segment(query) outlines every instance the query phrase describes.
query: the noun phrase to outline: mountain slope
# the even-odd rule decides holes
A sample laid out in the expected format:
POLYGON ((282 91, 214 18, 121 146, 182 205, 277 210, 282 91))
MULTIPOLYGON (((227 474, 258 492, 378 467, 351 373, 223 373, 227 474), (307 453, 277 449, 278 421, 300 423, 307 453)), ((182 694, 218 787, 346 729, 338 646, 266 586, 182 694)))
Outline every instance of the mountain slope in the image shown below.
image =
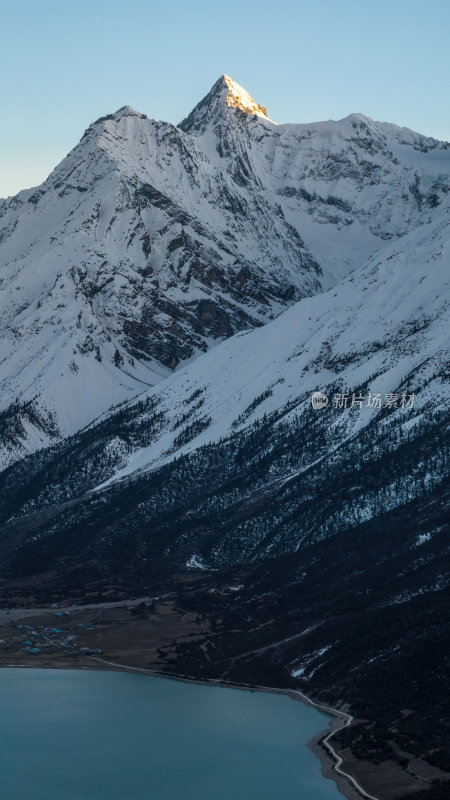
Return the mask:
MULTIPOLYGON (((193 455, 193 465, 202 448, 230 451, 218 464, 229 462, 232 475, 236 448, 245 450, 248 435, 260 442, 259 425, 267 431, 267 442, 255 457, 267 459, 268 472, 257 493, 267 484, 267 497, 287 483, 346 458, 353 448, 356 461, 363 459, 357 442, 366 440, 370 448, 363 461, 367 465, 387 456, 392 446, 391 428, 397 432, 396 449, 423 437, 423 427, 429 428, 431 440, 448 415, 448 342, 449 276, 446 268, 450 260, 449 214, 450 202, 447 198, 434 225, 421 227, 402 239, 402 250, 392 243, 385 249, 384 258, 376 257, 333 290, 303 300, 260 329, 232 337, 140 396, 139 401, 125 404, 63 444, 7 471, 3 477, 4 519, 83 497, 85 491, 98 491, 88 503, 103 508, 109 504, 108 486, 122 481, 127 494, 131 482, 155 471, 181 457, 193 455), (331 399, 327 407, 319 411, 311 409, 311 394, 319 389, 331 399), (23 469, 30 477, 30 489, 25 491, 21 487, 23 469), (285 427, 296 443, 288 446, 285 427), (340 403, 333 403, 333 396, 341 397, 340 403)), ((324 528, 369 518, 381 507, 394 508, 415 496, 420 485, 430 490, 442 480, 442 459, 429 463, 425 476, 418 448, 416 460, 401 468, 397 480, 394 475, 361 494, 339 522, 341 501, 326 501, 332 517, 320 523, 324 528)), ((242 535, 236 557, 251 557, 255 544, 242 535)), ((284 533, 279 535, 279 547, 291 549, 294 541, 284 533)), ((194 471, 202 488, 203 455, 194 471)), ((258 519, 250 524, 257 533, 258 519)), ((123 514, 130 515, 129 501, 123 514)), ((190 495, 181 502, 194 502, 190 495)))
MULTIPOLYGON (((312 392, 319 389, 328 395, 330 403, 323 412, 329 426, 330 446, 347 440, 361 429, 372 424, 384 409, 366 407, 369 392, 384 397, 388 393, 398 393, 396 406, 391 409, 409 427, 419 421, 432 403, 435 410, 448 407, 448 376, 449 277, 447 267, 450 262, 449 203, 447 199, 437 223, 417 230, 402 239, 402 248, 392 244, 333 290, 303 300, 262 328, 233 338, 175 374, 150 393, 149 400, 162 418, 146 448, 132 447, 127 454, 121 451, 122 468, 116 473, 116 479, 140 469, 146 470, 200 446, 244 430, 257 419, 272 414, 294 417, 310 404, 312 392), (333 393, 348 393, 348 408, 332 409, 333 393), (350 408, 352 397, 363 386, 366 400, 361 407, 350 408), (413 409, 400 407, 402 394, 415 394, 413 409)), ((130 406, 129 412, 136 420, 146 418, 130 406)))

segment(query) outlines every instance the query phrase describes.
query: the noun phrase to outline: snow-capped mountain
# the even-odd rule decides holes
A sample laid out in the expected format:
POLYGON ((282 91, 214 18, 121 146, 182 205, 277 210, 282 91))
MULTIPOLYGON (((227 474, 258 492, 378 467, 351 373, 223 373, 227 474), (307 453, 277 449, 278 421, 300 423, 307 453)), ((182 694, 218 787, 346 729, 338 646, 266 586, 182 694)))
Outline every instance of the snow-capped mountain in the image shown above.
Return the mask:
POLYGON ((324 273, 322 284, 326 287, 332 285, 356 266, 360 265, 386 242, 404 235, 413 227, 428 220, 449 189, 450 145, 392 124, 376 122, 361 114, 353 114, 342 120, 305 124, 276 124, 268 118, 266 109, 254 102, 249 95, 226 76, 222 76, 207 95, 178 127, 195 136, 204 152, 242 184, 258 183, 273 205, 279 204, 285 217, 301 234, 310 249, 318 259, 324 273))
POLYGON ((215 442, 244 430, 258 419, 273 415, 284 421, 294 419, 310 406, 312 393, 319 389, 329 397, 328 407, 317 412, 324 415, 328 427, 329 449, 338 448, 385 413, 385 396, 397 398, 390 407, 390 414, 399 417, 406 430, 411 430, 424 416, 449 409, 450 239, 450 197, 445 200, 440 218, 425 228, 417 229, 372 258, 333 289, 300 301, 273 321, 251 332, 236 335, 174 374, 147 395, 163 419, 149 444, 125 454, 125 441, 119 449, 124 466, 114 475, 115 479, 141 469, 147 470, 210 442, 215 442), (333 408, 332 397, 347 394, 339 406, 333 408), (415 397, 406 406, 400 402, 403 395, 415 397), (365 397, 364 402, 352 401, 352 395, 365 397), (369 396, 380 399, 368 404, 369 396))
MULTIPOLYGON (((447 144, 356 114, 336 122, 276 125, 266 109, 225 75, 178 127, 151 120, 127 107, 91 125, 77 146, 40 187, 0 202, 0 445, 0 604, 46 603, 116 592, 121 599, 165 592, 173 597, 177 632, 186 612, 199 623, 197 636, 161 633, 157 668, 166 673, 299 689, 328 705, 345 704, 355 721, 335 736, 334 743, 367 767, 374 784, 369 796, 399 798, 432 787, 433 797, 448 797, 448 627, 445 623, 448 544, 450 225, 450 150, 447 144), (318 391, 321 407, 311 405, 318 391)), ((119 633, 110 647, 129 634, 122 608, 119 633)), ((149 635, 133 615, 134 636, 149 635)))
POLYGON ((438 220, 449 185, 450 151, 445 144, 392 125, 376 123, 360 115, 312 125, 276 125, 251 96, 224 75, 179 127, 153 121, 127 107, 92 124, 76 147, 41 186, 0 202, 1 353, 0 357, 1 419, 4 445, 3 464, 82 428, 109 408, 168 378, 170 373, 225 338, 263 325, 304 296, 317 295, 379 252, 391 254, 407 234, 438 220))

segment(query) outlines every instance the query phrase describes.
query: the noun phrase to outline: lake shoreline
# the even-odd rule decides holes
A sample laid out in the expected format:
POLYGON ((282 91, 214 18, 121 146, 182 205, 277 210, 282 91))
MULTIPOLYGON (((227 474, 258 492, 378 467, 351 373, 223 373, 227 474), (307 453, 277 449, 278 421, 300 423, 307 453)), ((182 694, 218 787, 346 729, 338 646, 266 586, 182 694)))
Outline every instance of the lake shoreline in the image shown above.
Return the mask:
POLYGON ((111 662, 96 656, 86 656, 90 660, 96 662, 95 666, 70 664, 63 668, 60 664, 54 666, 34 664, 2 664, 2 668, 35 669, 66 669, 127 672, 131 674, 138 674, 206 686, 212 686, 247 691, 254 691, 285 695, 294 701, 302 703, 323 712, 332 718, 328 728, 318 733, 307 745, 320 762, 323 777, 335 782, 340 792, 349 800, 361 800, 361 797, 372 800, 379 800, 359 786, 359 791, 351 784, 357 780, 349 773, 342 774, 338 772, 340 758, 337 754, 333 755, 331 746, 326 744, 326 740, 339 730, 351 724, 352 717, 344 712, 318 704, 298 690, 259 686, 216 679, 199 679, 189 675, 173 674, 111 662))

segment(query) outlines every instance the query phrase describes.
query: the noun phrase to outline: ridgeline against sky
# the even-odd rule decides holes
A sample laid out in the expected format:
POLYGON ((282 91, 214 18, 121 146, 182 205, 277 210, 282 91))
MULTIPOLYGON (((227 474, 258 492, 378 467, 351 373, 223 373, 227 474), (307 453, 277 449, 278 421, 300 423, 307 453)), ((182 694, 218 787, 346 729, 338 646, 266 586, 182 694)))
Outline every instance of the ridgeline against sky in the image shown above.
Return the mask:
POLYGON ((315 5, 305 0, 288 0, 275 7, 266 0, 242 4, 234 0, 214 8, 204 0, 187 3, 175 0, 168 14, 164 6, 142 0, 131 0, 126 9, 116 0, 79 1, 75 6, 50 0, 39 3, 27 0, 9 5, 3 10, 1 55, 3 60, 2 119, 0 130, 0 196, 4 197, 42 182, 78 139, 91 120, 127 104, 154 118, 177 123, 207 90, 217 75, 225 71, 263 100, 278 123, 339 119, 357 111, 377 120, 388 120, 440 139, 450 139, 450 110, 446 100, 449 85, 448 32, 450 25, 450 5, 444 0, 434 0, 431 13, 417 0, 380 1, 375 6, 355 0, 323 0, 315 5))

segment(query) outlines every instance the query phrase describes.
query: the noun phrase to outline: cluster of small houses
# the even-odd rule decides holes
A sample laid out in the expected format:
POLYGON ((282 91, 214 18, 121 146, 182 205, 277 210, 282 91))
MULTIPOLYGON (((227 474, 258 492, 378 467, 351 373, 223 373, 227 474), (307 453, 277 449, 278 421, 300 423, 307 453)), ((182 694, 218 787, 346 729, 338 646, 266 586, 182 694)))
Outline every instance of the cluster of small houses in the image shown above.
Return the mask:
MULTIPOLYGON (((35 629, 34 626, 22 624, 18 628, 23 630, 27 638, 24 642, 25 646, 21 650, 32 655, 41 653, 43 649, 50 647, 56 647, 65 653, 71 655, 102 655, 104 651, 99 648, 77 647, 76 640, 78 636, 66 634, 64 630, 56 627, 44 627, 42 632, 35 629)), ((93 630, 96 626, 79 624, 77 627, 85 630, 93 630)))

